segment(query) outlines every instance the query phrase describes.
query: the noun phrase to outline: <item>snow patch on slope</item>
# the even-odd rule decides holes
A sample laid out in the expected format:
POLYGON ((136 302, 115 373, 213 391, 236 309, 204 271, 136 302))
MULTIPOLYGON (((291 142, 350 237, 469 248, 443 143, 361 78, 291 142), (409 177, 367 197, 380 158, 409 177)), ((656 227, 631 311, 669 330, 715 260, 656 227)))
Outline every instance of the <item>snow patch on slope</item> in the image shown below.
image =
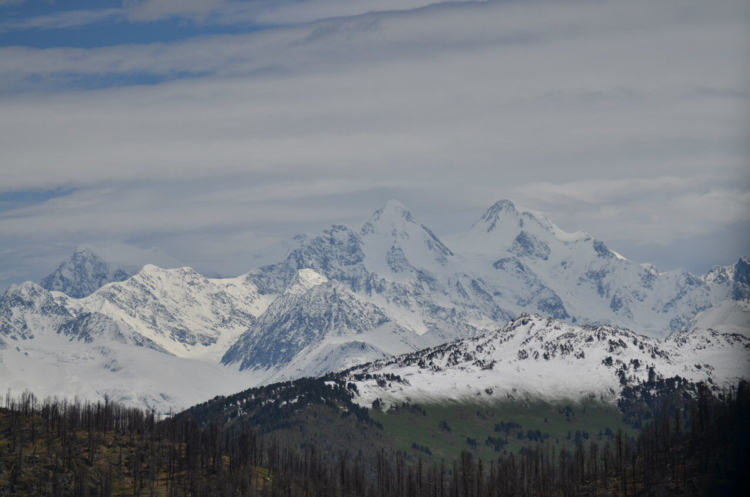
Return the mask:
POLYGON ((542 317, 524 315, 500 329, 482 336, 463 340, 353 368, 347 372, 348 381, 355 382, 360 393, 357 402, 367 406, 378 397, 393 402, 438 402, 453 401, 492 402, 505 399, 540 399, 553 400, 594 398, 611 402, 617 399, 622 389, 622 376, 630 383, 648 380, 650 370, 665 377, 680 376, 691 381, 709 381, 717 387, 727 387, 748 376, 750 361, 750 338, 702 330, 678 334, 667 340, 660 340, 609 327, 577 327, 542 317), (400 380, 381 381, 389 376, 400 380))
POLYGON ((150 349, 105 339, 100 339, 86 346, 63 335, 54 334, 24 341, 11 348, 0 350, 0 389, 19 393, 27 389, 41 398, 58 396, 71 399, 76 396, 89 401, 103 400, 106 395, 112 400, 131 406, 154 409, 161 414, 181 410, 219 395, 227 395, 256 385, 260 380, 252 375, 202 361, 177 357, 150 349))
POLYGON ((750 337, 750 300, 727 300, 701 312, 692 319, 687 327, 688 330, 701 329, 709 329, 724 333, 732 333, 741 334, 750 337))

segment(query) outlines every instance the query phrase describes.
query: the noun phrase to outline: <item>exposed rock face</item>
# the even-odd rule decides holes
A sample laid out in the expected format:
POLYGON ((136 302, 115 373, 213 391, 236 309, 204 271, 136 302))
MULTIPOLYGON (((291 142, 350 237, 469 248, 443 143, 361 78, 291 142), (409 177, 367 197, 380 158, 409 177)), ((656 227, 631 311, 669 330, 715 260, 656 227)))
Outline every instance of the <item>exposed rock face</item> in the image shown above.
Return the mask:
POLYGON ((32 339, 36 336, 48 332, 55 332, 59 326, 73 318, 73 313, 50 293, 38 285, 31 282, 26 282, 20 285, 11 286, 0 298, 0 347, 6 346, 12 341, 32 339))
POLYGON ((734 266, 733 272, 732 298, 735 300, 741 300, 750 299, 750 258, 746 257, 742 257, 734 266))
POLYGON ((133 275, 138 269, 133 267, 108 263, 89 249, 82 249, 77 251, 66 261, 62 262, 56 270, 41 281, 40 285, 47 290, 61 292, 73 298, 83 298, 93 293, 98 289, 109 283, 122 281, 133 275))
POLYGON ((391 321, 380 308, 358 297, 341 283, 330 281, 311 270, 306 269, 299 272, 296 279, 269 307, 261 317, 227 352, 223 359, 224 364, 239 362, 241 369, 260 368, 265 369, 288 365, 303 349, 322 343, 326 338, 363 334, 391 321))

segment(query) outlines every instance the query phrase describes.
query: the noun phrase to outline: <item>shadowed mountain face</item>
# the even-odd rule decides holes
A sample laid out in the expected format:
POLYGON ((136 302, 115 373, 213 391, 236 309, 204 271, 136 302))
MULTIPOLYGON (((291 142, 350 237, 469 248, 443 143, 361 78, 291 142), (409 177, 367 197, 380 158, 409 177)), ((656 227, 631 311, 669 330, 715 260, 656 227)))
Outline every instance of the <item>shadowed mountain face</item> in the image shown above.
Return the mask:
POLYGON ((293 361, 301 350, 324 341, 329 338, 363 334, 391 322, 380 308, 360 298, 338 282, 327 280, 310 269, 299 271, 296 280, 273 302, 262 316, 227 352, 223 359, 223 363, 241 362, 241 369, 281 367, 293 361))
POLYGON ((750 258, 746 257, 742 257, 733 267, 732 276, 732 292, 731 297, 735 300, 745 300, 750 299, 750 258))
POLYGON ((130 266, 111 264, 101 258, 90 249, 79 249, 66 261, 62 262, 56 270, 41 281, 39 285, 48 290, 61 292, 73 298, 83 298, 93 293, 98 289, 109 283, 123 281, 137 272, 137 268, 130 266))

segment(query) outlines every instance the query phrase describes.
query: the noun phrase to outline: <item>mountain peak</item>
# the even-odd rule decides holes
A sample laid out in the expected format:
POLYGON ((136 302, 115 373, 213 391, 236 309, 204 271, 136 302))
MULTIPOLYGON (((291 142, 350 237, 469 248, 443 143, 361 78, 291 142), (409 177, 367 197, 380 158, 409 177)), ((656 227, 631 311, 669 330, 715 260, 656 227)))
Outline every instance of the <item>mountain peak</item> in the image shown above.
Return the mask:
POLYGON ((396 200, 389 200, 386 204, 375 212, 370 217, 365 223, 363 227, 363 235, 373 231, 376 225, 387 224, 393 225, 400 224, 405 222, 417 224, 416 223, 410 211, 400 202, 396 200))
POLYGON ((5 291, 5 295, 34 295, 45 291, 43 288, 35 283, 30 281, 26 281, 19 284, 14 283, 9 286, 5 291))
POLYGON ((394 209, 402 211, 407 211, 406 207, 399 201, 395 199, 389 199, 384 205, 382 209, 394 209))
POLYGON ((90 258, 101 259, 94 251, 93 249, 85 245, 77 247, 70 259, 83 256, 83 257, 90 258))
POLYGON ((61 263, 55 271, 43 279, 40 283, 46 290, 62 292, 73 298, 82 298, 89 295, 105 284, 115 281, 121 281, 128 278, 134 273, 133 268, 110 264, 95 253, 90 247, 80 245, 69 258, 61 263))
POLYGON ((531 230, 543 237, 551 235, 558 240, 567 243, 593 239, 587 232, 579 231, 570 233, 563 230, 556 225, 543 213, 537 211, 526 209, 516 205, 510 200, 505 199, 494 203, 470 229, 474 232, 480 232, 493 233, 494 237, 504 238, 510 241, 522 230, 531 230))
POLYGON ((386 204, 371 215, 363 225, 361 229, 361 234, 365 236, 375 233, 401 238, 408 237, 407 233, 417 229, 421 230, 422 226, 415 219, 409 210, 401 203, 395 200, 389 200, 386 204))
POLYGON ((370 217, 362 227, 361 234, 364 240, 368 240, 365 244, 365 251, 367 259, 372 266, 367 266, 373 271, 373 261, 386 262, 391 271, 402 272, 405 268, 417 265, 422 266, 436 262, 443 267, 447 262, 447 257, 453 256, 452 252, 441 242, 433 232, 416 220, 403 204, 395 200, 390 200, 370 217))
POLYGON ((149 263, 144 265, 139 272, 140 273, 148 274, 151 273, 158 273, 167 271, 167 270, 156 265, 152 264, 149 263))
POLYGON ((516 206, 511 200, 507 199, 501 199, 491 206, 484 214, 483 218, 488 219, 495 216, 503 211, 512 212, 516 212, 516 206))
POLYGON ((493 231, 497 226, 503 217, 510 217, 515 221, 517 221, 519 214, 513 202, 504 198, 492 205, 474 225, 475 226, 482 226, 483 229, 486 225, 486 231, 489 232, 493 231))

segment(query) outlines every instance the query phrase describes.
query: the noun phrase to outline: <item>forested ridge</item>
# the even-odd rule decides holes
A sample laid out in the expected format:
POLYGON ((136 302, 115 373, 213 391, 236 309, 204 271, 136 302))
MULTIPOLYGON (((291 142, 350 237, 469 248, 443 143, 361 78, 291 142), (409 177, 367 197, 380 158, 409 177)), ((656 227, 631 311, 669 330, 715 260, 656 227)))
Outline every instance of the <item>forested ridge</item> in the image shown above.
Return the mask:
POLYGON ((164 420, 157 420, 153 412, 124 407, 112 402, 89 403, 39 400, 28 392, 16 398, 7 395, 0 411, 0 496, 309 496, 439 497, 638 495, 749 495, 750 388, 745 381, 730 391, 714 394, 701 384, 694 395, 650 400, 651 410, 635 438, 620 430, 605 439, 579 439, 559 445, 547 441, 532 444, 518 452, 482 459, 469 449, 454 460, 434 458, 421 449, 407 454, 389 442, 388 433, 372 419, 368 410, 354 405, 343 387, 327 379, 283 383, 245 392, 238 398, 220 398, 164 420), (344 443, 357 432, 362 438, 358 446, 344 443), (319 439, 297 434, 322 430, 319 439), (226 410, 229 405, 244 408, 226 410))

